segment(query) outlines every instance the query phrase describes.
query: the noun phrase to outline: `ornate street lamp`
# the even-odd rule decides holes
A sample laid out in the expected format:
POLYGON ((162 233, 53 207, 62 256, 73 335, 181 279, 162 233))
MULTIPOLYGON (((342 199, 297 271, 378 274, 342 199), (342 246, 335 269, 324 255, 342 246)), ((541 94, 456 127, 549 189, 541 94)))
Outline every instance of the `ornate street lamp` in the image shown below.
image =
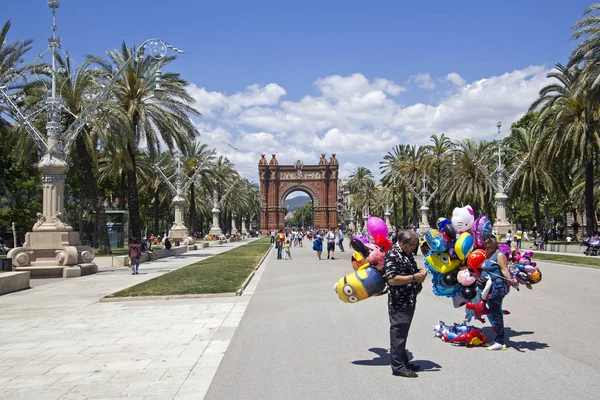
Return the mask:
POLYGON ((402 175, 398 175, 404 182, 409 189, 415 196, 421 205, 420 209, 421 213, 421 217, 420 228, 422 233, 429 230, 430 226, 428 222, 428 212, 429 208, 428 206, 436 193, 438 189, 437 187, 433 192, 429 193, 426 183, 427 179, 425 172, 423 174, 422 182, 423 184, 422 189, 419 193, 415 189, 402 175))
POLYGON ((189 235, 188 229, 184 224, 183 218, 185 206, 185 193, 189 188, 200 176, 202 166, 208 161, 218 148, 214 148, 206 158, 196 169, 193 175, 183 185, 183 179, 184 173, 181 158, 181 154, 177 153, 175 157, 177 162, 177 167, 175 171, 176 181, 175 185, 171 184, 170 177, 167 177, 162 166, 155 164, 157 170, 173 194, 173 198, 172 202, 174 206, 174 222, 172 228, 170 229, 168 237, 178 246, 180 243, 187 246, 191 246, 195 243, 195 239, 189 235))
MULTIPOLYGON (((498 163, 496 169, 490 174, 486 168, 480 163, 475 156, 471 154, 471 157, 484 176, 488 183, 494 187, 496 192, 494 197, 496 201, 496 218, 493 228, 499 235, 503 235, 507 233, 511 226, 510 222, 506 219, 506 205, 508 198, 508 192, 520 170, 531 153, 528 153, 521 161, 513 173, 509 177, 505 182, 505 167, 502 160, 503 153, 501 141, 498 139, 498 149, 497 153, 498 159, 498 163)), ((498 138, 500 138, 502 124, 500 121, 496 124, 498 131, 498 138)))
MULTIPOLYGON (((47 111, 46 136, 42 135, 32 123, 33 115, 28 115, 13 101, 8 84, 0 87, 0 97, 10 108, 12 117, 23 126, 34 142, 42 155, 38 168, 42 174, 43 189, 42 212, 37 214, 38 220, 26 236, 24 246, 12 249, 8 254, 17 270, 30 270, 33 276, 59 273, 64 277, 79 276, 97 272, 97 266, 92 263, 94 251, 91 247, 81 245, 78 232, 73 232, 64 215, 64 187, 67 168, 66 154, 71 144, 99 107, 100 103, 110 97, 112 86, 121 78, 121 74, 132 60, 150 56, 159 62, 164 59, 169 49, 180 54, 184 52, 172 46, 161 39, 150 39, 143 42, 140 46, 114 75, 105 83, 100 91, 92 97, 90 101, 73 123, 63 131, 61 121, 61 109, 69 112, 57 91, 56 82, 57 73, 64 72, 57 67, 57 53, 60 48, 60 40, 56 35, 56 11, 59 7, 59 0, 50 0, 46 2, 52 11, 53 22, 52 27, 53 34, 48 40, 48 47, 34 62, 50 51, 52 58, 49 70, 51 77, 51 92, 41 108, 47 111)), ((165 92, 161 86, 161 74, 158 68, 155 79, 155 94, 157 99, 161 99, 165 92)), ((11 80, 24 79, 16 73, 11 76, 11 80)))

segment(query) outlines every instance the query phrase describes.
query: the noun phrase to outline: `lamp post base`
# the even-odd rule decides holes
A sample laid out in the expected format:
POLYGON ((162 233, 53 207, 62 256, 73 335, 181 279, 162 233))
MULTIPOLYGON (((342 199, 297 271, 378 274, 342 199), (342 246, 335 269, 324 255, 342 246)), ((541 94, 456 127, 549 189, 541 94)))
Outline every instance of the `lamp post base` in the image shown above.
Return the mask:
POLYGON ((184 227, 175 227, 175 226, 170 229, 168 237, 174 246, 190 246, 195 244, 195 239, 189 236, 188 228, 184 227))
POLYGON ((209 232, 209 235, 219 236, 222 235, 222 229, 221 231, 220 227, 212 227, 209 232))
POLYGON ((493 226, 493 230, 499 235, 499 240, 502 241, 504 237, 508 232, 511 228, 511 225, 509 221, 505 220, 504 221, 496 220, 493 226))
POLYGON ((91 262, 94 258, 94 251, 91 247, 80 244, 79 233, 71 231, 39 231, 26 233, 24 246, 10 250, 7 257, 12 259, 13 270, 22 271, 30 271, 32 278, 41 277, 62 277, 66 278, 97 273, 97 265, 91 262))

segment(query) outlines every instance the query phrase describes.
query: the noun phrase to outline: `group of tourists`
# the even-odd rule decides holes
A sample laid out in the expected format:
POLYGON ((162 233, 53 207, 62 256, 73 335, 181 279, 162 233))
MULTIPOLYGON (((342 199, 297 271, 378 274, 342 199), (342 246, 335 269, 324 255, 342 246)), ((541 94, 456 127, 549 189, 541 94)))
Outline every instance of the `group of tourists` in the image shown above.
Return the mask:
MULTIPOLYGON (((274 245, 277 249, 277 259, 292 260, 291 249, 293 247, 303 247, 303 238, 307 236, 307 232, 303 229, 299 230, 287 230, 281 229, 278 231, 274 231, 269 232, 270 239, 270 243, 274 245)), ((310 241, 311 236, 309 236, 310 241)))
POLYGON ((317 253, 317 260, 321 260, 323 249, 327 249, 327 259, 331 259, 335 260, 336 245, 340 252, 344 252, 344 232, 340 229, 336 227, 328 230, 282 229, 278 231, 269 231, 270 241, 277 249, 277 259, 287 260, 292 259, 291 250, 294 247, 303 247, 303 239, 305 238, 312 243, 312 249, 317 253))
POLYGON ((317 230, 315 234, 314 233, 313 249, 316 253, 317 257, 317 260, 321 260, 324 244, 326 242, 327 255, 327 259, 335 260, 335 255, 336 243, 339 248, 341 253, 345 251, 343 244, 344 238, 344 234, 342 230, 336 227, 330 229, 326 232, 323 230, 317 230))

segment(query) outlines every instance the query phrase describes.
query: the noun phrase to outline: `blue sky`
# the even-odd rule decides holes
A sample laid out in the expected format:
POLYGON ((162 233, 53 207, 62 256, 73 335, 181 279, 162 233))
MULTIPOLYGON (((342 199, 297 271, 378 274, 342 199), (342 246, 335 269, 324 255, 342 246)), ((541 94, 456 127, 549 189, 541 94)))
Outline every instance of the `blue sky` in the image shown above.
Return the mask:
MULTIPOLYGON (((316 163, 321 152, 337 152, 345 175, 357 165, 365 165, 376 171, 378 162, 394 143, 426 143, 430 134, 444 132, 456 139, 470 137, 487 138, 495 132, 495 121, 502 119, 507 127, 524 112, 545 82, 545 73, 557 62, 566 62, 573 45, 570 41, 571 27, 591 2, 578 0, 549 0, 542 3, 530 0, 493 2, 432 0, 425 2, 387 1, 226 1, 140 0, 120 1, 62 0, 58 13, 58 32, 64 48, 81 61, 86 54, 100 54, 125 42, 135 45, 150 37, 160 37, 187 52, 168 68, 181 72, 205 117, 197 121, 203 140, 213 144, 225 138, 241 150, 231 157, 240 168, 255 176, 260 152, 279 154, 283 163, 301 158, 305 164, 316 163)), ((44 49, 52 18, 45 0, 1 0, 0 22, 10 18, 13 24, 9 39, 34 38, 34 55, 44 49)))

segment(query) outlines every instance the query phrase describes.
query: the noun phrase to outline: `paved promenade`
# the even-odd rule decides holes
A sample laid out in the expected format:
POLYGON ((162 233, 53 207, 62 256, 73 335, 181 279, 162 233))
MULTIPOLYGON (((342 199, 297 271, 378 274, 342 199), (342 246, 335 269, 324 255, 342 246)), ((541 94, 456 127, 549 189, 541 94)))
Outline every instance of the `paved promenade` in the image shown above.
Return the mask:
POLYGON ((350 271, 349 252, 337 254, 340 259, 317 261, 310 247, 292 249, 294 261, 279 261, 272 251, 242 297, 116 302, 98 302, 105 295, 239 245, 235 243, 204 249, 142 265, 140 275, 132 276, 128 269, 119 269, 81 278, 54 281, 27 291, 0 296, 0 399, 204 399, 282 399, 351 399, 407 397, 412 399, 453 398, 580 399, 597 398, 600 357, 597 341, 600 270, 540 262, 544 280, 531 291, 511 292, 504 304, 513 314, 506 317, 509 351, 493 353, 481 348, 454 347, 432 336, 432 326, 440 319, 448 323, 463 319, 463 311, 452 308, 449 300, 433 296, 428 279, 421 295, 407 346, 415 363, 424 368, 418 379, 392 377, 388 359, 388 327, 386 298, 373 298, 354 305, 340 302, 333 290, 335 281, 350 271))
MULTIPOLYGON (((64 280, 37 281, 34 289, 0 296, 0 399, 14 400, 19 399, 114 399, 118 398, 139 399, 202 399, 247 306, 250 296, 219 298, 115 302, 98 302, 106 295, 248 242, 244 241, 190 252, 177 256, 141 264, 140 275, 131 275, 129 268, 121 268, 89 276, 64 280)), ((251 294, 254 288, 252 282, 246 293, 251 294)))
MULTIPOLYGON (((294 261, 280 261, 270 257, 262 278, 208 391, 207 399, 352 399, 391 398, 428 399, 440 398, 577 399, 598 398, 600 363, 598 332, 600 320, 600 270, 539 262, 544 280, 530 291, 525 288, 509 293, 504 306, 513 313, 505 317, 509 350, 502 352, 489 352, 482 348, 467 348, 450 345, 432 336, 432 327, 439 319, 449 323, 461 321, 464 316, 462 309, 454 309, 449 299, 434 297, 429 277, 420 296, 407 347, 412 354, 414 363, 423 367, 418 379, 410 379, 392 376, 388 361, 389 333, 386 297, 374 298, 355 304, 341 303, 332 288, 338 279, 351 271, 350 252, 338 253, 340 260, 315 261, 315 254, 309 247, 292 249, 294 261)), ((488 324, 484 332, 494 338, 488 324)))

